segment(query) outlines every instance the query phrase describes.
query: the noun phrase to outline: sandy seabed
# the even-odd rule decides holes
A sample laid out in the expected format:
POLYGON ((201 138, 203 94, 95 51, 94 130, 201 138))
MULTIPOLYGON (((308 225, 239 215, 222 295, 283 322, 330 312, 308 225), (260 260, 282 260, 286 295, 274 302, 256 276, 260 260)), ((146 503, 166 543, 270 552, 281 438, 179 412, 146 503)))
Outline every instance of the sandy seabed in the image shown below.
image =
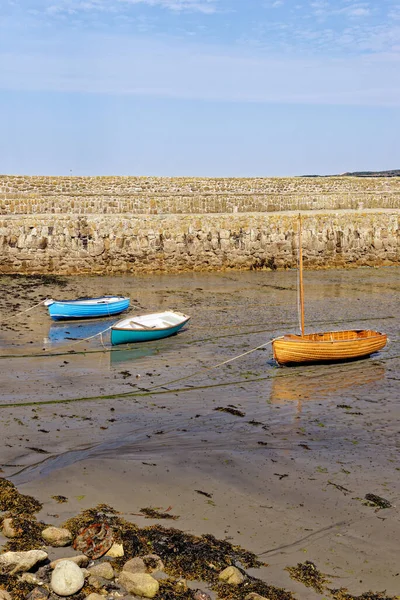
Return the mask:
POLYGON ((207 368, 238 356, 284 333, 296 332, 296 272, 258 272, 128 277, 0 277, 1 469, 20 491, 37 497, 44 505, 38 517, 57 525, 84 509, 105 502, 141 526, 156 523, 138 515, 142 507, 151 507, 180 516, 173 526, 197 534, 210 533, 254 552, 269 565, 252 573, 272 585, 292 591, 301 600, 324 597, 292 579, 284 568, 309 560, 330 577, 333 588, 345 587, 354 595, 370 590, 400 594, 400 528, 398 507, 400 500, 399 420, 400 412, 400 349, 399 336, 400 268, 392 268, 305 272, 306 331, 371 328, 388 333, 391 343, 379 354, 365 360, 342 364, 279 368, 273 363, 271 345, 215 369, 207 368), (45 298, 71 298, 119 293, 131 297, 131 315, 172 308, 192 315, 190 326, 176 337, 140 345, 109 347, 109 333, 79 342, 106 329, 119 317, 97 321, 52 323, 43 305, 28 310, 45 298), (386 499, 394 506, 379 510, 364 501, 370 492, 386 499), (57 505, 53 495, 65 495, 69 502, 57 505))

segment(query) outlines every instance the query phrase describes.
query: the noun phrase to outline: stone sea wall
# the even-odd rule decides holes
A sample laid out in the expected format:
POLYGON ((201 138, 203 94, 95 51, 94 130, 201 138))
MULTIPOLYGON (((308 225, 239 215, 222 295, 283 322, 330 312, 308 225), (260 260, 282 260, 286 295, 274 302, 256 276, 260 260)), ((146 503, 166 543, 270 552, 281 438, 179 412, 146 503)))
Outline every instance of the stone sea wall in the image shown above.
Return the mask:
MULTIPOLYGON (((297 212, 275 213, 164 215, 64 215, 56 214, 0 216, 1 273, 52 274, 100 274, 170 272, 193 270, 254 269, 260 268, 277 269, 295 267, 297 259, 297 212)), ((391 265, 400 264, 400 211, 395 209, 378 210, 336 211, 309 211, 303 213, 303 249, 305 266, 316 268, 391 265)))
POLYGON ((168 178, 146 177, 50 177, 0 176, 0 215, 55 214, 74 214, 78 215, 101 214, 195 214, 249 212, 265 212, 295 210, 327 210, 369 208, 400 208, 400 178, 333 177, 271 178, 168 178))
POLYGON ((295 266, 297 259, 297 212, 304 211, 303 242, 305 265, 315 268, 344 266, 400 264, 400 178, 327 177, 228 179, 134 177, 50 177, 0 176, 0 273, 54 274, 178 272, 188 270, 252 269, 257 268, 281 269, 295 266))

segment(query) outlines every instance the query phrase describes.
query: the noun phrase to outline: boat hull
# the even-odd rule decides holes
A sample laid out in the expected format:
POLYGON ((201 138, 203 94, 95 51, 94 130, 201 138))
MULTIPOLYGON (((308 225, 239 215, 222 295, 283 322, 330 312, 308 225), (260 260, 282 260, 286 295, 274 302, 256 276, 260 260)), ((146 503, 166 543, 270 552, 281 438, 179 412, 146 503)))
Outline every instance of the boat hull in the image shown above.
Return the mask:
POLYGON ((342 331, 319 333, 307 335, 287 335, 273 341, 273 351, 275 360, 281 365, 290 365, 308 363, 349 361, 367 357, 383 348, 387 342, 387 335, 371 330, 352 330, 350 331, 342 331))
POLYGON ((115 301, 107 301, 107 297, 104 297, 104 302, 101 298, 91 299, 84 301, 75 300, 67 301, 55 301, 48 305, 49 316, 54 320, 79 319, 97 318, 119 314, 129 308, 130 302, 129 298, 122 298, 115 301))
POLYGON ((173 314, 177 322, 160 326, 156 326, 140 327, 140 319, 147 319, 149 326, 152 322, 152 318, 157 318, 167 313, 157 313, 154 315, 147 315, 140 317, 134 317, 125 319, 115 324, 111 329, 111 345, 146 342, 169 337, 178 333, 189 321, 190 317, 176 313, 168 313, 169 315, 173 314), (130 323, 134 324, 131 329, 130 323))

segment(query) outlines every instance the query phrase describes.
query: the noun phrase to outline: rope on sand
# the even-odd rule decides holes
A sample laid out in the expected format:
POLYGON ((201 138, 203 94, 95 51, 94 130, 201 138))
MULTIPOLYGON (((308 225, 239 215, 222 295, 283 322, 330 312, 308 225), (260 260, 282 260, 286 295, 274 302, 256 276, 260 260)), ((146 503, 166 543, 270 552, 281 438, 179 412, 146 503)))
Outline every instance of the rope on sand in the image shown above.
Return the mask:
POLYGON ((29 308, 19 312, 11 316, 11 318, 5 319, 1 319, 1 322, 5 322, 4 323, 10 320, 12 320, 22 314, 26 313, 43 304, 46 302, 47 298, 29 308))

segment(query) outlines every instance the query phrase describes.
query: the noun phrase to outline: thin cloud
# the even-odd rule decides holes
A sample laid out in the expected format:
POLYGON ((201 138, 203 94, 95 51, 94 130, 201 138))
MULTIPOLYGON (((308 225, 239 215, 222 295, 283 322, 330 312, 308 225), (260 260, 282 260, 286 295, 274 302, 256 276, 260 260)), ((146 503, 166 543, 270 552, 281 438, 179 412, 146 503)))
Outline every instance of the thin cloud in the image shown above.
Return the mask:
POLYGON ((118 12, 135 5, 146 5, 150 7, 157 7, 176 12, 199 12, 209 14, 216 12, 218 0, 61 0, 52 4, 46 8, 46 13, 52 15, 64 13, 71 14, 76 14, 80 12, 92 12, 96 11, 109 12, 118 12))

